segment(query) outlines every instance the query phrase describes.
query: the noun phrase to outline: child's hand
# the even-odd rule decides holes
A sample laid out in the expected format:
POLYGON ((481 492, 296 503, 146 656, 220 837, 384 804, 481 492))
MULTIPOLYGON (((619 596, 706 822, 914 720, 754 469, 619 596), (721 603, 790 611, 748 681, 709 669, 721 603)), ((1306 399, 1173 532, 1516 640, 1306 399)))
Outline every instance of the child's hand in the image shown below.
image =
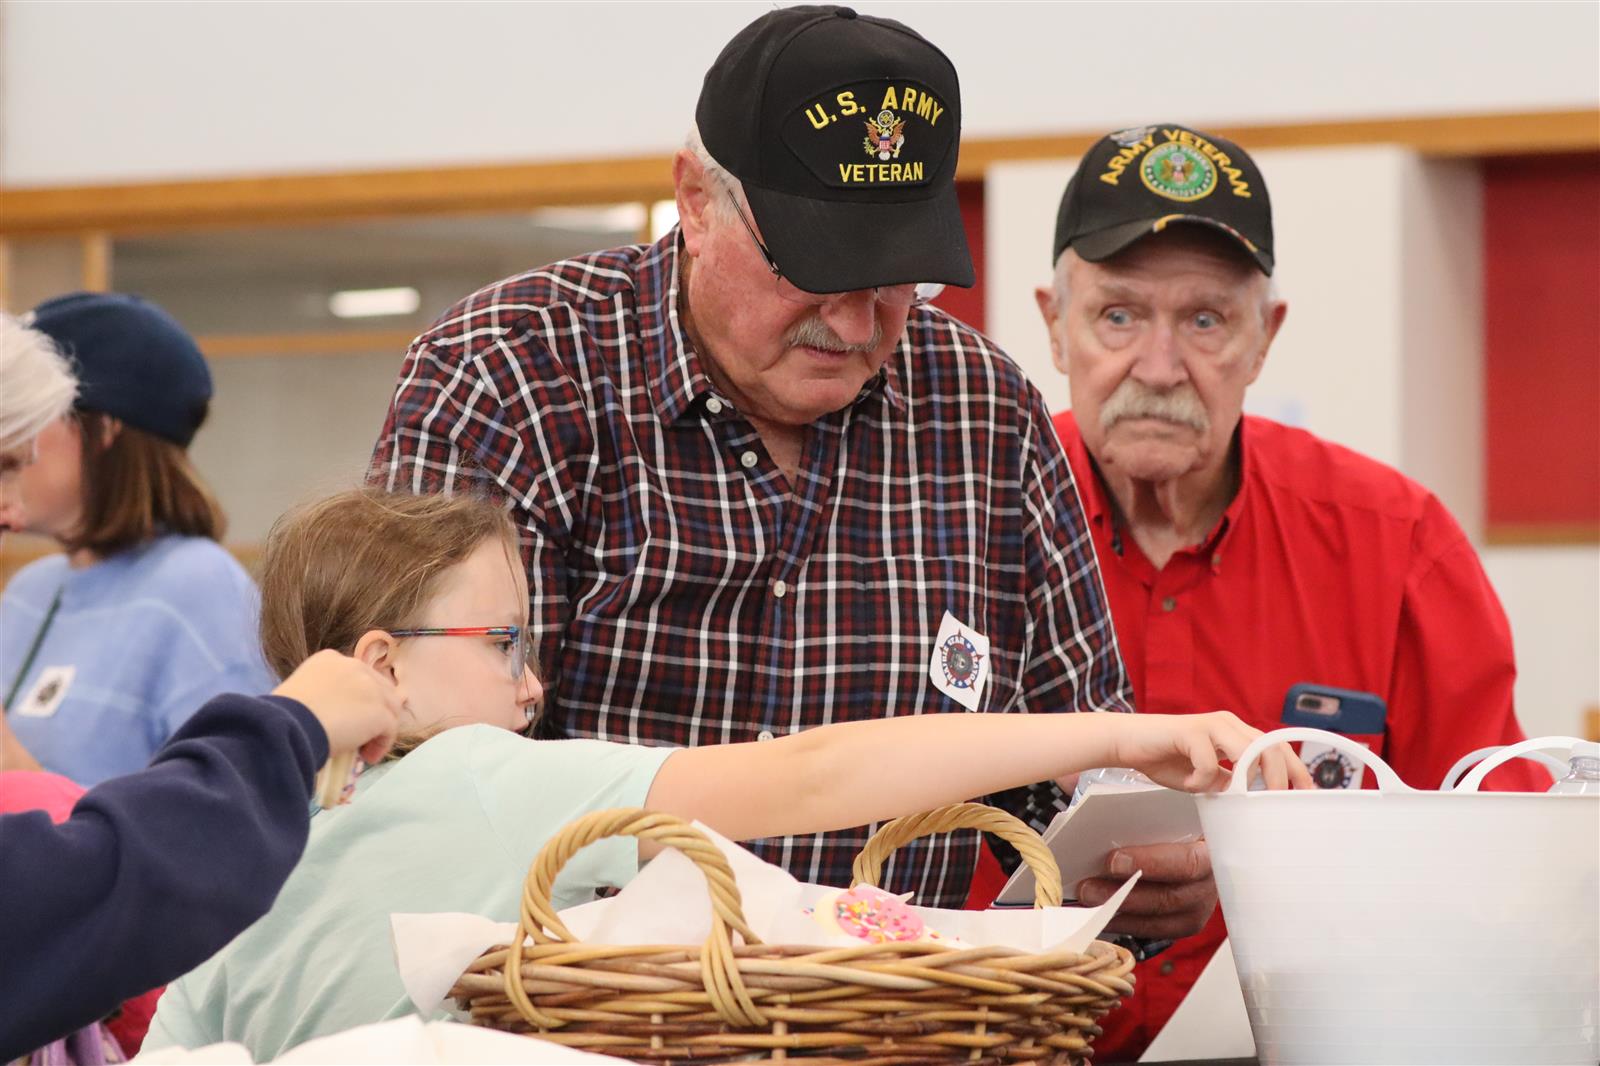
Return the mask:
MULTIPOLYGON (((1195 792, 1220 790, 1228 785, 1232 774, 1219 766, 1219 756, 1235 761, 1256 737, 1263 735, 1227 710, 1201 714, 1165 715, 1142 714, 1118 715, 1112 720, 1115 730, 1112 739, 1117 755, 1114 765, 1132 766, 1164 786, 1195 792)), ((1315 787, 1304 764, 1287 744, 1276 745, 1264 752, 1256 765, 1269 789, 1315 787)))
POLYGON ((272 692, 303 703, 320 722, 328 735, 330 759, 357 752, 366 764, 376 764, 391 747, 396 736, 399 715, 404 705, 404 695, 395 683, 364 662, 329 649, 320 651, 308 658, 272 692))

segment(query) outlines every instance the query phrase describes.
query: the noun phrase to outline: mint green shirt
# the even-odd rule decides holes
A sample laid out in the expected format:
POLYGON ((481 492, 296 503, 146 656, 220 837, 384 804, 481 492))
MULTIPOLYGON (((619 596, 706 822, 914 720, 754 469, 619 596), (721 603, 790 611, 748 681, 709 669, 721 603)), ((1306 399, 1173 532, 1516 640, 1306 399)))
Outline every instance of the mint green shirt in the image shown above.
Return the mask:
MULTIPOLYGON (((175 1045, 192 1048, 226 1040, 242 1043, 257 1062, 266 1062, 308 1039, 414 1013, 396 969, 388 921, 391 913, 464 912, 515 923, 527 868, 543 844, 573 819, 591 811, 644 804, 656 772, 674 750, 587 740, 533 741, 485 724, 448 729, 401 759, 362 774, 352 804, 314 816, 306 852, 268 913, 202 966, 167 987, 146 1039, 144 1051, 175 1045)), ((597 886, 623 886, 638 870, 636 840, 617 838, 596 844, 576 854, 556 881, 553 902, 558 910, 590 900, 597 886)))

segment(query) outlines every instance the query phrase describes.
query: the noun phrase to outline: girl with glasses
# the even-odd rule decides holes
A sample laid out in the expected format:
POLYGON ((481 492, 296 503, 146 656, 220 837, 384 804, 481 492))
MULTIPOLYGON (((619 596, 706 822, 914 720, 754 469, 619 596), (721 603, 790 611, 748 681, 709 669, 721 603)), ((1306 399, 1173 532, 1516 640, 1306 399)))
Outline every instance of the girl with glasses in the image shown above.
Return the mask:
MULTIPOLYGON (((394 680, 407 699, 395 756, 361 776, 353 803, 315 816, 306 854, 269 914, 205 965, 168 987, 145 1048, 238 1041, 260 1062, 314 1037, 413 1012, 389 947, 392 913, 456 911, 515 921, 526 867, 543 844, 572 819, 599 809, 637 805, 700 820, 736 840, 857 826, 1103 765, 1134 766, 1167 785, 1202 790, 1225 782, 1217 757, 1236 757, 1258 733, 1227 713, 1176 716, 939 714, 834 725, 771 740, 675 749, 583 740, 532 740, 521 737, 545 692, 518 639, 526 622, 528 591, 514 528, 501 508, 472 498, 410 497, 359 489, 333 497, 282 519, 269 539, 263 563, 263 642, 268 661, 282 673, 321 648, 346 652, 394 680), (886 757, 918 769, 902 776, 882 773, 886 757)), ((583 850, 563 871, 554 888, 557 909, 581 903, 603 886, 622 886, 652 854, 651 845, 615 838, 583 850)), ((1263 761, 1268 785, 1310 784, 1298 759, 1284 747, 1263 761)), ((648 670, 648 663, 618 660, 616 670, 648 670)))

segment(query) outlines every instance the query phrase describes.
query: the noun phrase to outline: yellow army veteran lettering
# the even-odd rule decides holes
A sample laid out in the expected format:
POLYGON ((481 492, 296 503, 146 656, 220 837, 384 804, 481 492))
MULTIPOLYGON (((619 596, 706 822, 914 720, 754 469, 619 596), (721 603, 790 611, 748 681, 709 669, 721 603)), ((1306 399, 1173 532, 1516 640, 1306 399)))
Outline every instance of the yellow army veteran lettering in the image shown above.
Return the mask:
POLYGON ((1249 186, 1226 153, 1204 138, 1182 129, 1149 129, 1142 137, 1125 144, 1109 161, 1098 179, 1116 187, 1127 169, 1135 160, 1141 160, 1138 170, 1145 187, 1161 196, 1181 202, 1198 200, 1210 194, 1216 186, 1217 169, 1226 177, 1232 194, 1240 198, 1252 198, 1249 186), (1157 145, 1158 133, 1166 139, 1157 145))
POLYGON ((813 130, 824 131, 842 118, 861 122, 865 133, 860 145, 867 162, 859 159, 836 161, 839 183, 849 185, 900 184, 926 181, 925 159, 900 157, 909 144, 915 150, 921 130, 907 130, 908 122, 913 118, 925 123, 929 129, 936 128, 946 109, 933 94, 911 85, 885 86, 882 96, 874 101, 857 98, 857 90, 843 90, 813 101, 805 107, 804 114, 813 130))

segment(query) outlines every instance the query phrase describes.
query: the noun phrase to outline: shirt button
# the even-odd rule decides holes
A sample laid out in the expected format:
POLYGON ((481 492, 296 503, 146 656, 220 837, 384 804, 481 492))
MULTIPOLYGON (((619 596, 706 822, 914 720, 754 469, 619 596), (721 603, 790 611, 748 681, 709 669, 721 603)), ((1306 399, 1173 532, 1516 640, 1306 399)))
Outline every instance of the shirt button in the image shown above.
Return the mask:
POLYGON ((743 467, 747 469, 753 468, 758 463, 758 456, 753 450, 744 452, 740 457, 740 462, 743 467))
POLYGON ((724 405, 719 398, 713 396, 708 399, 705 405, 706 409, 710 414, 715 415, 719 414, 724 410, 724 405))
POLYGON ((1169 976, 1174 972, 1175 968, 1174 964, 1170 959, 1160 964, 1159 971, 1162 976, 1169 976))
POLYGON ((775 737, 771 731, 767 730, 762 730, 758 735, 758 741, 764 742, 773 740, 775 737))
POLYGON ((780 579, 775 581, 772 587, 772 592, 775 598, 783 598, 786 594, 788 590, 788 586, 784 580, 780 579))
POLYGON ((1163 599, 1161 606, 1164 611, 1169 612, 1175 610, 1177 603, 1175 597, 1168 596, 1163 599))

